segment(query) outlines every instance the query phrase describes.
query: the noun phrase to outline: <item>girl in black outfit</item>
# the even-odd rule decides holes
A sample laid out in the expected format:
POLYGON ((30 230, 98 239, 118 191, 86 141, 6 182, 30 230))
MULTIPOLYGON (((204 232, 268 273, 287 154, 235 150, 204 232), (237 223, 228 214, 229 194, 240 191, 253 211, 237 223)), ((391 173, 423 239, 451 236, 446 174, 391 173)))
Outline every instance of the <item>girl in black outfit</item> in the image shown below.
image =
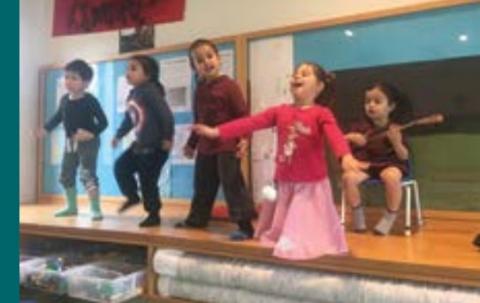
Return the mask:
POLYGON ((142 221, 138 226, 143 227, 160 225, 159 211, 161 207, 161 200, 159 195, 158 182, 162 168, 168 157, 172 144, 172 139, 174 131, 174 123, 173 116, 169 107, 165 100, 165 91, 159 80, 159 70, 158 63, 152 58, 141 54, 130 58, 126 74, 127 81, 134 86, 128 97, 125 117, 112 142, 112 146, 116 147, 120 139, 133 129, 135 133, 135 140, 129 148, 116 160, 114 169, 115 177, 122 193, 127 199, 119 210, 120 213, 140 202, 137 183, 134 175, 138 174, 144 207, 148 214, 147 218, 142 221))

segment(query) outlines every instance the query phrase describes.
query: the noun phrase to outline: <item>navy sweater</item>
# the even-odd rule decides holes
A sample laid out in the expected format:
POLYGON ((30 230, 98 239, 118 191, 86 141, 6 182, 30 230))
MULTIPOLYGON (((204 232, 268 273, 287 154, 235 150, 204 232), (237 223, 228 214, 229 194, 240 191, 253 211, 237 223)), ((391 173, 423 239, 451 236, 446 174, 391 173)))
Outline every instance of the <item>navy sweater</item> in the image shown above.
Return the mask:
POLYGON ((98 101, 93 95, 86 93, 81 99, 70 100, 68 94, 64 95, 61 99, 60 105, 56 112, 47 123, 45 123, 44 128, 49 132, 62 122, 66 132, 66 136, 70 138, 76 133, 78 129, 84 129, 98 136, 108 125, 107 119, 98 101))
POLYGON ((125 116, 116 134, 116 138, 119 139, 126 135, 130 130, 134 128, 136 137, 135 143, 138 147, 145 148, 160 148, 163 140, 172 141, 174 132, 174 121, 172 113, 165 99, 158 86, 154 83, 150 82, 146 82, 130 91, 128 98, 127 109, 125 116))

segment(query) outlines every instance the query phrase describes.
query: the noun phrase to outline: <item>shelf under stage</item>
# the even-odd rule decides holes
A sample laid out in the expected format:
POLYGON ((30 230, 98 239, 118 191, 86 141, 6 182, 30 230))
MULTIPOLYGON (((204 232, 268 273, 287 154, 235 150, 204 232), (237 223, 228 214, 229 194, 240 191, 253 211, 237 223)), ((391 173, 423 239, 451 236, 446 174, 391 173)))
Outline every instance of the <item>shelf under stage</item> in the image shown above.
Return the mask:
POLYGON ((119 204, 109 201, 103 203, 104 219, 98 222, 92 222, 88 217, 88 203, 80 203, 80 216, 65 218, 54 218, 52 214, 64 204, 58 201, 42 201, 35 204, 21 204, 20 209, 20 235, 34 235, 144 246, 151 250, 157 248, 173 248, 195 253, 219 257, 230 257, 279 265, 284 265, 313 270, 343 274, 350 274, 423 283, 430 283, 466 287, 480 287, 480 251, 471 244, 476 234, 480 232, 480 213, 438 211, 426 211, 425 216, 426 225, 407 238, 403 235, 399 226, 393 235, 384 237, 376 236, 371 233, 359 234, 347 232, 347 236, 350 252, 348 256, 325 256, 311 261, 288 261, 272 257, 270 248, 264 247, 256 240, 233 242, 228 240, 228 234, 236 228, 234 224, 216 220, 212 221, 207 229, 200 230, 184 229, 175 229, 173 225, 184 218, 188 212, 189 203, 182 202, 165 202, 161 212, 162 220, 161 227, 139 228, 138 224, 145 214, 141 204, 122 215, 115 213, 119 204))

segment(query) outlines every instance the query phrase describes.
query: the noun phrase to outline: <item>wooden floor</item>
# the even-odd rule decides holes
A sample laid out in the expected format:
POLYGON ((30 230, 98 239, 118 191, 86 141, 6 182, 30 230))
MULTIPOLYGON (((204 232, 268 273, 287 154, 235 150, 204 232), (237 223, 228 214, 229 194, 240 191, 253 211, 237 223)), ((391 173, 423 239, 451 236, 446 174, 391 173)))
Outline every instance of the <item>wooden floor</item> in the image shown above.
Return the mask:
POLYGON ((171 247, 193 252, 219 256, 233 257, 278 264, 286 264, 298 267, 332 272, 365 275, 386 278, 472 287, 480 287, 480 251, 471 244, 475 234, 480 233, 480 214, 474 213, 432 211, 425 213, 426 224, 422 229, 415 231, 411 237, 405 237, 401 232, 401 221, 393 235, 382 237, 376 236, 371 233, 359 234, 346 232, 351 255, 345 256, 327 256, 315 260, 299 262, 291 262, 271 257, 271 249, 262 246, 254 240, 237 243, 228 240, 228 233, 236 227, 228 222, 213 221, 207 230, 181 230, 172 228, 174 223, 184 218, 188 210, 188 203, 167 203, 162 210, 162 224, 160 228, 140 228, 136 226, 144 214, 143 209, 139 206, 120 216, 115 213, 118 204, 106 201, 103 205, 105 217, 103 221, 91 222, 86 214, 89 205, 81 205, 79 217, 69 218, 54 218, 52 214, 63 204, 56 202, 44 202, 20 207, 20 233, 27 235, 43 235, 55 237, 140 245, 152 247, 171 247))

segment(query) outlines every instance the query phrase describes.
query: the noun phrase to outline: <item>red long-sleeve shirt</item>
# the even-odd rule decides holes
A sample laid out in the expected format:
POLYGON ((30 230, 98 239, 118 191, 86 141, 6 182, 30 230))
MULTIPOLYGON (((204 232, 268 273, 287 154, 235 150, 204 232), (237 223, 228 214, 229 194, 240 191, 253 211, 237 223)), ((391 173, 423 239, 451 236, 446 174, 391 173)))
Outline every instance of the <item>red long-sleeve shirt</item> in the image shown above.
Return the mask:
POLYGON ((277 126, 277 147, 275 179, 278 181, 305 182, 321 180, 327 176, 327 166, 325 156, 325 137, 336 156, 340 157, 350 152, 349 147, 333 115, 329 109, 317 105, 305 108, 285 104, 285 105, 276 106, 258 114, 223 124, 219 128, 220 137, 224 140, 247 135, 256 130, 277 126))
MULTIPOLYGON (((223 75, 209 82, 202 82, 198 84, 195 94, 194 101, 194 122, 204 124, 211 126, 216 126, 240 117, 246 116, 248 112, 246 103, 240 88, 237 83, 226 75, 223 75)), ((203 154, 214 154, 227 151, 231 152, 236 151, 238 140, 234 139, 226 140, 214 140, 198 136, 192 132, 187 142, 190 147, 194 149, 196 148, 198 153, 203 154)))

